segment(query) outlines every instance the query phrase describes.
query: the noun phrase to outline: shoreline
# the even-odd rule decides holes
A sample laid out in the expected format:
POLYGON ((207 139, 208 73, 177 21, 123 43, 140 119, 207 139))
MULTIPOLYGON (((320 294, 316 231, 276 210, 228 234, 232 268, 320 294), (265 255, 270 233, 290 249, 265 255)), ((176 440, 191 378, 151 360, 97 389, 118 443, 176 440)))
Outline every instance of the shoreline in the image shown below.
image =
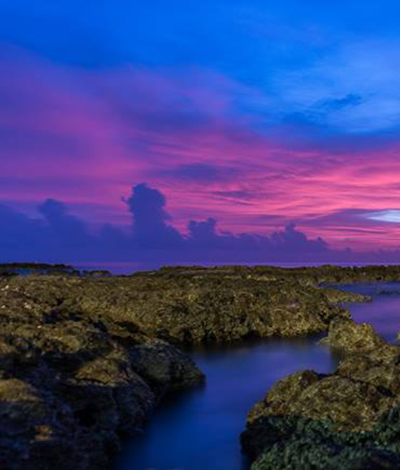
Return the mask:
POLYGON ((245 338, 299 337, 328 330, 333 318, 349 318, 348 312, 336 305, 342 301, 361 301, 359 297, 316 286, 316 283, 339 279, 357 281, 400 278, 400 267, 340 268, 332 267, 299 269, 290 271, 268 267, 236 267, 207 268, 177 267, 126 276, 27 275, 0 276, 0 295, 2 331, 0 335, 0 362, 2 370, 0 389, 3 416, 10 429, 18 423, 18 432, 0 443, 5 468, 16 469, 29 460, 31 470, 51 468, 62 463, 62 470, 106 468, 118 451, 122 437, 141 426, 153 407, 170 391, 203 383, 203 376, 181 347, 196 344, 206 347, 216 343, 228 345, 245 338))

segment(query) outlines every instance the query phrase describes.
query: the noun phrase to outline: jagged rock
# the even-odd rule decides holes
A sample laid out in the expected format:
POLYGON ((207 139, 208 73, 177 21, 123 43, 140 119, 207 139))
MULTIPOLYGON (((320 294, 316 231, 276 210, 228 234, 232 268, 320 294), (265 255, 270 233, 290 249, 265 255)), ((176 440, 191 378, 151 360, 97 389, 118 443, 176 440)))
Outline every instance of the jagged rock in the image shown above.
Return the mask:
POLYGON ((385 345, 385 341, 377 334, 371 325, 366 323, 358 324, 350 319, 342 318, 334 318, 329 326, 328 336, 321 341, 322 344, 326 344, 334 348, 353 353, 363 353, 371 351, 385 345))
POLYGON ((307 287, 282 281, 262 282, 249 279, 211 278, 203 277, 196 280, 189 278, 159 279, 150 283, 146 278, 136 280, 137 286, 121 283, 119 290, 119 302, 115 302, 115 297, 101 291, 91 299, 83 299, 83 308, 93 311, 101 307, 103 311, 107 311, 115 318, 120 318, 124 325, 129 323, 149 335, 158 337, 177 344, 228 342, 250 337, 287 336, 298 336, 327 330, 331 318, 340 315, 347 318, 348 313, 329 302, 326 296, 315 287, 307 287))
POLYGON ((110 316, 105 315, 110 331, 101 320, 102 313, 79 310, 79 296, 85 293, 82 279, 56 277, 48 278, 14 277, 0 280, 0 468, 6 470, 20 470, 26 468, 33 470, 81 470, 109 468, 110 460, 119 449, 121 436, 141 428, 149 414, 163 394, 181 387, 191 386, 203 382, 203 375, 188 356, 165 342, 147 336, 132 328, 128 336, 117 334, 122 329, 117 317, 114 325, 110 316), (157 385, 150 380, 151 373, 143 373, 154 369, 153 349, 163 359, 164 374, 157 374, 157 385), (151 352, 137 357, 141 347, 151 352), (81 289, 73 290, 78 284, 81 289))
POLYGON ((373 299, 370 296, 338 289, 336 289, 325 287, 319 287, 325 294, 330 302, 337 304, 344 303, 350 303, 355 302, 360 303, 365 302, 369 302, 373 299))
POLYGON ((251 470, 286 470, 290 469, 297 470, 312 470, 316 469, 333 470, 398 470, 400 463, 400 459, 395 453, 377 448, 372 449, 361 445, 359 446, 334 445, 328 442, 320 441, 316 438, 299 438, 293 441, 274 445, 271 451, 263 453, 257 461, 251 466, 251 470))
POLYGON ((355 327, 350 322, 339 320, 333 328, 335 333, 334 338, 340 338, 333 343, 348 346, 353 353, 346 356, 333 374, 323 375, 310 371, 299 372, 277 382, 262 401, 254 406, 248 417, 247 427, 241 438, 244 451, 254 460, 251 470, 281 469, 319 470, 342 468, 365 470, 370 469, 400 469, 400 347, 387 344, 369 328, 355 327), (361 337, 364 330, 368 336, 363 342, 361 337))
POLYGON ((3 296, 17 308, 23 308, 23 316, 48 324, 57 321, 57 316, 68 317, 71 323, 85 317, 100 322, 109 333, 128 338, 141 332, 145 336, 156 337, 177 344, 187 344, 221 342, 230 342, 248 337, 297 336, 326 331, 332 319, 339 316, 345 318, 349 316, 347 312, 330 301, 324 291, 312 286, 306 286, 292 280, 261 281, 239 277, 223 276, 143 276, 127 278, 71 278, 47 277, 13 278, 0 283, 0 303, 3 296))
POLYGON ((152 272, 156 274, 160 273, 177 276, 179 275, 194 276, 204 275, 229 276, 244 276, 255 279, 272 280, 281 279, 298 281, 305 285, 315 285, 324 283, 337 284, 363 283, 380 281, 385 282, 398 281, 400 278, 400 266, 396 265, 384 265, 358 266, 345 267, 334 265, 322 265, 324 266, 312 267, 287 268, 268 266, 219 266, 211 268, 207 268, 200 266, 176 266, 163 268, 158 272, 152 272))
POLYGON ((183 387, 199 381, 198 371, 192 367, 192 362, 188 359, 187 355, 174 348, 163 341, 158 340, 153 342, 153 344, 145 344, 136 346, 130 351, 132 366, 136 372, 146 379, 147 382, 158 388, 162 388, 166 387, 170 390, 176 387, 183 387))
MULTIPOLYGON (((72 267, 35 266, 37 272, 52 272, 58 276, 0 276, 0 467, 5 470, 54 470, 99 470, 109 468, 111 459, 119 449, 121 435, 141 428, 148 414, 166 393, 202 382, 204 377, 188 355, 172 346, 200 343, 229 342, 249 337, 296 336, 326 331, 334 318, 349 318, 349 313, 336 304, 349 296, 316 286, 320 282, 331 282, 346 279, 384 277, 388 279, 400 273, 393 268, 383 269, 367 268, 357 271, 331 267, 291 271, 265 267, 229 267, 214 269, 177 268, 138 274, 131 277, 80 277, 72 267)), ((334 398, 332 407, 344 427, 351 427, 351 417, 359 413, 358 396, 370 395, 379 405, 377 410, 367 406, 362 412, 361 427, 390 407, 397 389, 395 352, 387 348, 382 352, 371 351, 370 355, 376 363, 392 360, 394 365, 382 373, 362 364, 345 367, 326 385, 328 379, 310 372, 288 380, 271 392, 267 401, 260 405, 249 427, 271 418, 266 409, 273 407, 283 421, 288 413, 303 413, 312 401, 316 403, 307 415, 312 422, 316 415, 332 418, 323 407, 324 398, 334 398), (354 381, 353 389, 347 385, 352 368, 366 379, 354 381), (350 407, 350 395, 357 398, 352 416, 344 418, 350 407), (344 404, 338 403, 341 392, 346 399, 344 404)), ((274 441, 268 431, 260 434, 274 441)), ((23 266, 15 265, 16 273, 23 266)))

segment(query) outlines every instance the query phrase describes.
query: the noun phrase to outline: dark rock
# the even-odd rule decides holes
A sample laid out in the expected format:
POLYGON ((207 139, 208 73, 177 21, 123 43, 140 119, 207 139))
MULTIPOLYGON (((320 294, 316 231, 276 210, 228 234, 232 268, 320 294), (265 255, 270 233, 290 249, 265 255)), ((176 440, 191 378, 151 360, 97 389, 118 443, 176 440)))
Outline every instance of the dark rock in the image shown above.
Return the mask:
POLYGON ((364 302, 369 302, 373 299, 371 297, 361 294, 350 292, 344 290, 336 289, 325 287, 319 287, 325 294, 330 302, 336 304, 351 303, 355 302, 359 303, 364 302))
POLYGON ((313 469, 336 470, 390 470, 398 469, 400 464, 399 458, 395 453, 377 448, 370 448, 367 446, 356 446, 336 445, 329 442, 320 441, 317 439, 303 438, 299 438, 292 441, 274 445, 272 449, 268 452, 263 453, 257 461, 251 466, 251 470, 283 470, 294 469, 309 470, 313 469))
MULTIPOLYGON (((293 270, 265 267, 175 268, 123 277, 81 277, 70 267, 34 266, 39 275, 0 277, 0 468, 7 470, 51 470, 77 470, 106 469, 120 446, 121 436, 141 428, 150 412, 164 395, 177 389, 201 383, 204 378, 189 356, 172 345, 230 342, 250 337, 295 336, 327 331, 333 319, 349 319, 349 313, 337 305, 350 297, 331 289, 319 288, 318 283, 383 278, 387 280, 400 275, 399 268, 366 268, 356 270, 331 267, 293 270)), ((276 386, 253 413, 244 442, 258 442, 253 454, 259 456, 268 441, 272 450, 277 441, 275 436, 281 436, 280 444, 289 443, 302 418, 308 423, 302 436, 306 440, 312 433, 323 435, 313 422, 323 420, 332 424, 331 434, 363 429, 371 433, 380 416, 395 406, 397 398, 397 365, 400 361, 396 350, 381 347, 370 352, 368 357, 372 362, 343 363, 337 373, 329 377, 307 372, 290 378, 276 386), (272 417, 275 424, 274 432, 270 433, 272 417), (261 430, 254 439, 254 428, 261 430)), ((363 462, 367 459, 377 465, 397 455, 395 450, 377 452, 375 446, 371 455, 357 443, 356 458, 363 462)), ((343 446, 342 459, 346 460, 356 447, 347 441, 333 441, 335 446, 343 446)), ((397 430, 392 413, 387 435, 394 443, 397 430)), ((16 274, 33 266, 5 266, 2 274, 11 267, 16 274)), ((316 444, 315 453, 322 452, 326 443, 316 444)))
POLYGON ((112 275, 110 271, 106 270, 84 270, 82 274, 84 275, 82 276, 93 277, 109 277, 112 275))
POLYGON ((164 341, 159 340, 152 343, 154 344, 145 344, 136 346, 130 351, 130 355, 133 369, 139 374, 149 383, 158 389, 163 389, 167 387, 170 390, 187 386, 197 383, 202 379, 197 369, 193 368, 193 364, 186 354, 181 352, 164 341))
POLYGON ((392 266, 380 265, 343 267, 334 265, 326 265, 315 267, 284 268, 272 266, 266 266, 262 265, 253 267, 243 266, 221 266, 210 268, 206 268, 199 266, 176 266, 163 268, 158 272, 167 275, 179 276, 177 275, 194 276, 203 275, 244 276, 267 280, 275 280, 279 279, 294 280, 306 285, 329 284, 345 284, 375 282, 379 281, 386 282, 396 281, 400 280, 400 266, 392 266))
POLYGON ((80 470, 109 468, 110 461, 119 449, 121 436, 140 429, 151 411, 165 393, 202 382, 203 375, 188 356, 171 345, 141 333, 136 327, 125 333, 119 323, 120 318, 113 319, 111 315, 102 315, 100 310, 82 309, 80 302, 86 299, 84 281, 79 278, 45 277, 37 278, 30 276, 9 278, 0 281, 0 468, 7 470, 72 469, 80 470), (160 358, 161 373, 155 365, 157 354, 160 358))
POLYGON ((334 318, 329 326, 328 336, 320 341, 321 343, 326 344, 334 348, 353 353, 365 353, 384 346, 385 342, 374 330, 372 326, 366 323, 358 324, 347 318, 334 318))
POLYGON ((352 469, 400 469, 400 347, 386 344, 371 328, 352 324, 347 320, 334 320, 329 335, 333 344, 346 348, 348 354, 333 374, 321 375, 311 371, 305 371, 294 374, 276 383, 262 402, 256 404, 249 414, 246 431, 241 436, 243 449, 254 461, 252 470, 300 468, 306 470, 345 468, 352 469))
POLYGON ((53 264, 39 263, 6 263, 4 264, 0 264, 0 276, 27 275, 35 274, 36 275, 70 275, 75 276, 79 275, 79 271, 69 265, 59 264, 51 265, 53 264))

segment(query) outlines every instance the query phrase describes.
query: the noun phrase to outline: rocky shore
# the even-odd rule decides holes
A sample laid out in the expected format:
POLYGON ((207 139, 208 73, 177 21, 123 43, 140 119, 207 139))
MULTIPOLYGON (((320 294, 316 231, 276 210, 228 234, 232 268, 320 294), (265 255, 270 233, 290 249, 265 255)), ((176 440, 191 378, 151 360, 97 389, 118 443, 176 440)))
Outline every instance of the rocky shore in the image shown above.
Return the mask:
POLYGON ((254 460, 251 470, 279 470, 300 469, 305 470, 346 469, 351 470, 400 469, 400 347, 388 344, 376 334, 372 327, 366 324, 358 325, 348 319, 337 319, 331 322, 328 336, 323 342, 337 350, 343 358, 335 372, 326 376, 310 370, 298 372, 276 383, 261 402, 256 404, 248 415, 247 426, 241 437, 243 450, 254 460))
MULTIPOLYGON (((359 296, 319 287, 320 282, 355 282, 358 276, 364 281, 400 279, 398 268, 362 268, 362 272, 351 268, 312 268, 292 271, 266 267, 169 268, 122 277, 114 277, 97 272, 93 275, 84 275, 69 267, 56 267, 48 273, 44 264, 38 272, 25 264, 31 275, 16 275, 21 266, 13 265, 14 273, 0 269, 0 350, 0 468, 7 470, 33 469, 85 470, 109 468, 124 436, 142 428, 144 422, 165 394, 202 383, 205 377, 182 348, 198 344, 227 343, 254 337, 291 337, 327 331, 333 325, 349 323, 349 313, 340 306, 339 302, 367 300, 359 296)), ((265 429, 263 422, 272 419, 268 399, 257 413, 253 413, 243 440, 245 450, 254 457, 269 455, 260 436, 267 436, 268 432, 256 433, 258 445, 254 445, 254 426, 265 429)), ((364 415, 376 426, 382 414, 393 408, 393 400, 381 383, 376 386, 380 406, 364 415)), ((315 419, 317 412, 303 417, 297 407, 293 412, 281 404, 276 419, 315 419)), ((298 383, 323 384, 326 379, 310 372, 298 383)), ((397 360, 397 351, 384 353, 393 361, 397 360)), ((295 402, 292 395, 286 394, 290 403, 295 402)), ((329 331, 330 339, 340 336, 329 331)), ((321 414, 317 418, 325 420, 325 415, 321 414)))
POLYGON ((196 385, 205 378, 188 356, 163 340, 142 333, 136 325, 114 311, 101 316, 101 301, 97 302, 95 297, 102 288, 86 289, 86 279, 60 277, 28 277, 9 277, 0 281, 0 466, 4 470, 96 469, 109 468, 110 461, 118 450, 124 434, 140 429, 148 415, 164 394, 180 388, 196 385))

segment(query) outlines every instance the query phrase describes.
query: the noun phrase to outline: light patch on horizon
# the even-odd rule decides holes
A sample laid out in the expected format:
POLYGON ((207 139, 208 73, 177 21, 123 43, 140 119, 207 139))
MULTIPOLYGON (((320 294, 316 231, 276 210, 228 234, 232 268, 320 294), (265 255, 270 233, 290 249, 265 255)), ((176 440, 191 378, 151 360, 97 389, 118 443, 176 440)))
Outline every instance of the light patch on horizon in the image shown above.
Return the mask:
POLYGON ((365 214, 364 215, 367 219, 384 222, 393 223, 400 223, 400 210, 396 210, 394 209, 392 210, 387 210, 377 211, 365 214))

